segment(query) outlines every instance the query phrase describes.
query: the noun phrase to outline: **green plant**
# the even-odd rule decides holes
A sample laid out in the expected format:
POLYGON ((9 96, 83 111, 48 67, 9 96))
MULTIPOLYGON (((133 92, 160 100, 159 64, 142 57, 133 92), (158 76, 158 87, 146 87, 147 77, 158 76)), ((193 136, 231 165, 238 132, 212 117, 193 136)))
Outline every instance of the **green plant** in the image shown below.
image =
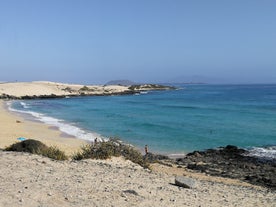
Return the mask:
POLYGON ((76 153, 72 156, 73 160, 80 160, 85 159, 92 158, 91 151, 92 151, 91 149, 91 145, 87 144, 87 145, 82 146, 80 151, 76 153))
POLYGON ((127 89, 132 90, 139 90, 141 87, 141 85, 132 85, 127 89))
POLYGON ((84 86, 78 90, 82 91, 89 91, 90 90, 87 86, 84 86))
POLYGON ((143 155, 137 150, 130 146, 124 145, 122 145, 121 155, 125 157, 127 159, 142 166, 142 167, 149 168, 149 164, 146 159, 144 159, 143 155))
POLYGON ((67 160, 68 158, 63 151, 62 151, 55 146, 50 146, 52 147, 49 147, 46 149, 42 151, 42 155, 53 159, 56 160, 67 160))
POLYGON ((46 145, 39 141, 37 140, 29 139, 21 142, 16 143, 11 145, 4 150, 9 151, 26 152, 28 152, 34 154, 41 154, 43 150, 47 149, 48 147, 46 145))
POLYGON ((63 89, 61 89, 67 92, 71 93, 75 90, 71 89, 73 88, 67 87, 63 89))
POLYGON ((81 148, 81 151, 77 152, 73 157, 74 160, 89 159, 89 158, 96 159, 107 159, 113 156, 117 156, 115 157, 121 156, 125 157, 125 158, 146 168, 149 168, 149 165, 143 157, 141 153, 137 150, 131 146, 122 143, 117 139, 110 139, 109 141, 97 143, 96 145, 86 145, 81 148))
POLYGON ((57 160, 67 160, 68 158, 63 151, 60 150, 56 147, 49 147, 37 140, 29 139, 28 140, 24 140, 24 141, 13 144, 6 148, 4 149, 7 151, 27 152, 29 153, 36 154, 44 156, 57 160))

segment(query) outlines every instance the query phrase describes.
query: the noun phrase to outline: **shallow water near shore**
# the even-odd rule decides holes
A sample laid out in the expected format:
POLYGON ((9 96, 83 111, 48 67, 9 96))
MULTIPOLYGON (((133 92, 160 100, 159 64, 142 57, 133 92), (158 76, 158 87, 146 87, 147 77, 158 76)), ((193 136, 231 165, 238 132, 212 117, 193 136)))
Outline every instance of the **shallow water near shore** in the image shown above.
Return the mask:
POLYGON ((252 149, 255 155, 276 157, 275 153, 276 137, 276 85, 175 85, 180 90, 164 91, 154 91, 137 95, 68 98, 58 99, 28 100, 13 101, 10 108, 15 111, 27 114, 31 114, 33 118, 57 127, 64 132, 85 140, 92 140, 96 137, 102 138, 109 137, 118 137, 124 141, 142 149, 146 143, 150 151, 168 154, 182 154, 196 150, 202 150, 230 144, 245 148, 252 149))

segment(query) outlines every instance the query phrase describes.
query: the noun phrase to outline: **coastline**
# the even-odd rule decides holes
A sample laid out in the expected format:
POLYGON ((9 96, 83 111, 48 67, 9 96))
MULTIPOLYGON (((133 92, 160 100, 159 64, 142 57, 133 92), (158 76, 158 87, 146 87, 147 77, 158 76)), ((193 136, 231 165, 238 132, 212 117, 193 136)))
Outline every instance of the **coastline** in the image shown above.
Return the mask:
MULTIPOLYGON (((4 196, 0 200, 0 205, 7 206, 22 206, 26 205, 30 206, 47 205, 54 206, 58 205, 67 206, 86 206, 92 202, 94 206, 139 206, 230 206, 238 205, 243 206, 273 206, 275 201, 275 192, 268 191, 266 188, 249 184, 239 180, 212 176, 202 173, 198 173, 171 163, 168 165, 157 163, 151 165, 152 171, 146 170, 135 164, 120 157, 107 160, 86 160, 77 162, 67 161, 60 162, 36 155, 32 155, 27 153, 7 152, 0 150, 1 166, 1 174, 6 175, 0 178, 1 185, 0 189, 4 196), (194 179, 198 185, 193 189, 188 189, 180 188, 172 184, 176 175, 188 177, 194 179)), ((7 110, 5 101, 0 100, 0 149, 17 142, 17 137, 24 137, 38 140, 49 146, 54 145, 69 155, 79 150, 81 145, 85 144, 85 141, 73 138, 44 123, 28 121, 16 114, 7 110)))
MULTIPOLYGON (((164 171, 171 172, 172 176, 177 170, 173 169, 173 165, 177 165, 178 168, 183 168, 182 173, 186 174, 188 169, 193 169, 193 173, 189 174, 192 178, 195 171, 205 174, 226 177, 233 177, 241 181, 248 181, 254 184, 259 185, 270 186, 270 182, 273 189, 275 180, 269 180, 273 178, 269 172, 274 168, 259 163, 257 159, 252 162, 253 157, 240 157, 238 148, 233 162, 229 166, 222 163, 227 162, 228 158, 222 158, 226 152, 226 154, 233 155, 231 149, 228 153, 227 149, 219 156, 219 152, 213 149, 211 151, 215 153, 210 157, 214 157, 212 161, 208 157, 208 149, 206 152, 194 152, 196 156, 192 158, 189 153, 186 155, 174 154, 174 156, 169 154, 157 153, 152 154, 154 161, 155 157, 164 157, 168 156, 168 158, 161 158, 159 164, 172 167, 164 171), (250 166, 249 169, 256 169, 243 174, 240 172, 237 177, 231 170, 240 171, 243 165, 250 166), (235 165, 236 156, 238 160, 243 159, 243 163, 240 167, 235 165), (262 168, 268 169, 268 172, 263 175, 258 166, 262 168), (226 174, 228 167, 233 168, 226 174), (215 161, 222 159, 217 165, 215 161), (263 182, 262 177, 268 180, 263 182), (203 156, 197 156, 201 153, 203 156), (210 161, 206 162, 205 158, 210 161), (165 163, 161 160, 165 159, 165 163), (244 179, 248 176, 248 180, 244 179), (259 177, 256 181, 255 177, 259 177), (185 161, 186 158, 188 162, 185 161)), ((79 151, 82 145, 87 144, 88 142, 65 133, 57 127, 48 124, 43 122, 25 119, 24 116, 17 115, 16 112, 10 111, 5 106, 5 104, 2 100, 2 105, 8 114, 9 115, 16 115, 12 118, 16 119, 13 124, 19 125, 23 125, 25 129, 32 129, 31 133, 36 132, 35 135, 31 134, 26 135, 25 137, 31 139, 36 139, 44 143, 49 146, 56 146, 70 156, 75 152, 79 151), (48 131, 41 133, 41 128, 48 131), (21 117, 24 121, 20 120, 21 117), (44 136, 46 133, 47 137, 44 136), (30 125, 32 126, 25 126, 30 125)), ((152 165, 157 172, 163 172, 164 169, 158 165, 152 165)), ((144 155, 143 149, 138 150, 144 155)), ((243 168, 242 172, 246 172, 243 168)))
POLYGON ((40 141, 44 143, 49 146, 55 146, 59 148, 64 151, 68 156, 75 152, 79 150, 82 145, 87 144, 85 140, 78 139, 67 134, 63 133, 55 128, 44 123, 36 122, 27 120, 22 117, 21 116, 9 111, 5 106, 6 102, 0 99, 0 148, 4 148, 16 142, 18 142, 17 138, 22 137, 29 139, 35 139, 40 141))
POLYGON ((99 96, 122 95, 137 94, 145 91, 158 90, 175 90, 176 88, 174 87, 155 84, 146 84, 125 86, 121 85, 89 85, 71 84, 54 82, 44 81, 36 81, 32 82, 18 82, 0 83, 0 99, 38 99, 61 98, 81 96, 99 96))

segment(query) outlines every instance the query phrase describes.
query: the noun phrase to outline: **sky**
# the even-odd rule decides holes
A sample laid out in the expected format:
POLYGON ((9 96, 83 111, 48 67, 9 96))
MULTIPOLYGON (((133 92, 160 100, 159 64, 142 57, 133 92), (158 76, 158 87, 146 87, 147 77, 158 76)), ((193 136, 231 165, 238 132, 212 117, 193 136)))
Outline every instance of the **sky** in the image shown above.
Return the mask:
POLYGON ((126 79, 138 82, 187 82, 194 81, 216 83, 276 83, 276 0, 270 0, 188 0, 23 0, 0 0, 0 81, 32 81, 43 80, 76 83, 104 83, 111 80, 126 79))

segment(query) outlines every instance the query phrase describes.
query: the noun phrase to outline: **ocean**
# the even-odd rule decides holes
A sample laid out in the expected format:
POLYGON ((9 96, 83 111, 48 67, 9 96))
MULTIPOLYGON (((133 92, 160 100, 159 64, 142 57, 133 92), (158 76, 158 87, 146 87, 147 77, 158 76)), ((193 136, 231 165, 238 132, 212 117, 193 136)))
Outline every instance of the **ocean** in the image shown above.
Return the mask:
POLYGON ((106 139, 113 137, 119 138, 123 141, 133 145, 142 150, 144 146, 148 145, 151 152, 166 154, 184 154, 196 150, 201 150, 229 145, 234 145, 251 150, 252 154, 276 158, 276 85, 241 85, 175 84, 178 90, 144 92, 140 94, 115 96, 98 96, 32 100, 17 100, 9 103, 10 110, 23 114, 29 118, 36 120, 58 127, 61 131, 85 140, 106 139))

